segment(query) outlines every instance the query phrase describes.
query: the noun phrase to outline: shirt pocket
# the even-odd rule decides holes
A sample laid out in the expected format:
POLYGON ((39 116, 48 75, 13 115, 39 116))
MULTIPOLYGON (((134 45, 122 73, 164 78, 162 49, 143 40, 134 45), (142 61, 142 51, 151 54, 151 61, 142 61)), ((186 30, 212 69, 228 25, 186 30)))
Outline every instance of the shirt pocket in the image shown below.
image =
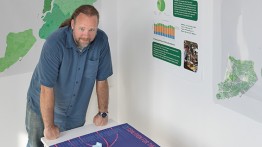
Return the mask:
POLYGON ((87 60, 86 67, 85 65, 85 70, 84 74, 85 78, 96 78, 97 73, 98 69, 99 60, 87 60))

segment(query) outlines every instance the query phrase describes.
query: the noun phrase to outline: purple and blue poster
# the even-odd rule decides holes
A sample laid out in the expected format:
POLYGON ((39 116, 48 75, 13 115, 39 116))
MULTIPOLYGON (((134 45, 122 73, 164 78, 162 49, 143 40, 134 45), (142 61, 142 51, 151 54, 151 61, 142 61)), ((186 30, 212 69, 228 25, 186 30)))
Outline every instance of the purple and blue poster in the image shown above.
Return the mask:
POLYGON ((100 146, 102 143, 102 147, 161 147, 144 135, 128 124, 126 123, 117 126, 106 129, 92 133, 77 137, 57 144, 50 146, 53 147, 91 147, 96 146, 99 142, 100 146))

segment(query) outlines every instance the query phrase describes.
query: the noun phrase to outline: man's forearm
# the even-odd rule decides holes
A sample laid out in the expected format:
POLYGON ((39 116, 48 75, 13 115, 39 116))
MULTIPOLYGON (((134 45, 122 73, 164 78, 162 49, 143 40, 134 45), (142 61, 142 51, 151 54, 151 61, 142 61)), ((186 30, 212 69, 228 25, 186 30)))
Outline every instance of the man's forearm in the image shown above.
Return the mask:
POLYGON ((43 120, 44 126, 44 136, 48 139, 53 140, 51 139, 55 139, 59 137, 59 129, 54 123, 54 103, 55 105, 54 97, 54 93, 53 88, 46 87, 42 85, 41 84, 40 102, 40 107, 43 120))
POLYGON ((51 88, 41 85, 40 102, 40 107, 43 120, 44 124, 45 129, 46 128, 49 128, 54 126, 54 93, 53 88, 51 88))
POLYGON ((109 88, 107 80, 103 80, 105 81, 97 81, 96 84, 96 89, 98 101, 98 108, 100 112, 108 112, 109 95, 109 88))

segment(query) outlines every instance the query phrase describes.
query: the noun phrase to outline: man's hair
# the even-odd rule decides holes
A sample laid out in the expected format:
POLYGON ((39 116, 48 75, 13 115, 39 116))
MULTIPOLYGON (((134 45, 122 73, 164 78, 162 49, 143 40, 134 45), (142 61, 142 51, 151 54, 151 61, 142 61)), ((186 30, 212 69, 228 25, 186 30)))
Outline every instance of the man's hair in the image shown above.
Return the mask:
POLYGON ((99 13, 95 7, 91 5, 82 5, 76 9, 73 13, 71 17, 72 18, 67 19, 62 23, 61 24, 59 27, 60 28, 66 26, 71 26, 71 20, 76 20, 76 17, 81 13, 82 13, 88 16, 97 16, 97 17, 99 21, 99 13))

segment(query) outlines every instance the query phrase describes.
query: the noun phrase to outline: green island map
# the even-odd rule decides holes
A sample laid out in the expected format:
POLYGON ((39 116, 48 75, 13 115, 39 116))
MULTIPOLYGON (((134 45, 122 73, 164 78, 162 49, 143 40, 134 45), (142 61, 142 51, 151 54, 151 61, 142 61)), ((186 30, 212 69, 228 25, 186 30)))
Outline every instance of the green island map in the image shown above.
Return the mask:
MULTIPOLYGON (((32 48, 35 43, 37 42, 37 38, 46 39, 50 33, 51 33, 56 29, 57 29, 62 22, 66 19, 70 17, 73 11, 79 6, 83 4, 89 4, 93 5, 93 3, 97 1, 95 0, 44 0, 42 15, 41 19, 42 19, 43 23, 39 30, 33 30, 33 28, 29 28, 25 30, 23 30, 19 32, 12 32, 10 31, 5 38, 6 42, 6 48, 4 49, 4 56, 0 58, 0 73, 3 72, 19 61, 22 61, 23 59, 32 48), (34 36, 33 31, 37 31, 39 36, 34 36)), ((32 18, 32 22, 33 20, 38 18, 32 18)), ((29 12, 32 13, 38 13, 36 12, 29 12)), ((12 24, 15 25, 20 25, 18 24, 12 24)), ((3 50, 1 47, 0 50, 3 50)))
POLYGON ((219 83, 218 86, 219 89, 217 94, 216 95, 217 99, 222 99, 229 98, 240 95, 240 96, 244 94, 256 83, 258 79, 256 74, 254 70, 254 63, 253 61, 243 60, 238 60, 231 56, 229 56, 230 65, 227 69, 226 76, 225 80, 219 83))

